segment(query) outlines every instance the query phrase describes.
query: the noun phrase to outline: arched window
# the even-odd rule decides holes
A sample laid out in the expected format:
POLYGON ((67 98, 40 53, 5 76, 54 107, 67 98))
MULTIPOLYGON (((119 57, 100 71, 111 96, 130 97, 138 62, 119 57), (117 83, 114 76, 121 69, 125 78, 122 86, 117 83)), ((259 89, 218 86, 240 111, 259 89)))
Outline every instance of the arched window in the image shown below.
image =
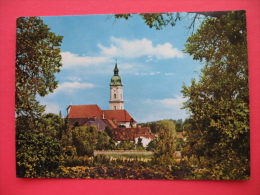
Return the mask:
POLYGON ((116 99, 116 94, 114 94, 114 99, 116 99))
POLYGON ((116 110, 116 106, 114 106, 114 110, 116 110))

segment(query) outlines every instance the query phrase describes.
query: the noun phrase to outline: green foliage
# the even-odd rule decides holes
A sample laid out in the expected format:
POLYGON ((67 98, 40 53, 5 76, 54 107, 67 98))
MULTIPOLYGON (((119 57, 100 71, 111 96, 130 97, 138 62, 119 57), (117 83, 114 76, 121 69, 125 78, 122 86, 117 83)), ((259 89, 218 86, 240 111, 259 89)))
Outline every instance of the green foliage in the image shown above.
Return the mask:
POLYGON ((108 137, 109 135, 109 141, 108 148, 106 149, 111 149, 112 150, 116 149, 116 143, 114 139, 114 136, 111 129, 107 126, 105 128, 105 132, 107 135, 108 137))
POLYGON ((152 152, 151 154, 143 153, 139 152, 141 153, 123 153, 120 151, 116 152, 118 153, 108 154, 101 154, 107 157, 111 157, 111 159, 127 159, 131 160, 135 159, 135 160, 137 159, 141 161, 149 161, 153 156, 152 152))
POLYGON ((122 141, 117 145, 117 149, 122 150, 133 150, 135 147, 135 145, 133 141, 132 141, 126 140, 128 141, 122 141))
POLYGON ((67 162, 68 158, 69 157, 73 157, 77 156, 77 152, 75 147, 73 146, 66 146, 62 148, 63 155, 66 159, 67 162))
POLYGON ((105 127, 105 131, 109 137, 113 138, 113 134, 111 129, 107 126, 105 127))
MULTIPOLYGON (((157 30, 159 30, 168 25, 175 26, 176 22, 181 19, 179 13, 140 13, 139 15, 141 16, 144 21, 150 28, 154 28, 157 30)), ((121 18, 128 19, 133 16, 130 14, 115 14, 115 18, 121 18)))
POLYGON ((110 138, 106 132, 100 131, 98 133, 96 148, 96 150, 106 150, 110 149, 110 138))
POLYGON ((192 118, 191 129, 189 129, 188 144, 186 152, 189 150, 199 158, 204 157, 207 159, 206 168, 212 170, 212 179, 247 179, 249 176, 249 108, 248 85, 247 45, 246 36, 246 23, 244 11, 234 11, 226 14, 219 18, 210 18, 204 21, 201 26, 195 34, 188 38, 185 51, 193 56, 197 60, 203 61, 207 64, 202 70, 199 81, 192 80, 191 87, 183 86, 183 95, 189 100, 184 104, 184 108, 188 109, 191 113, 192 118))
POLYGON ((60 129, 62 121, 59 115, 47 114, 37 120, 37 119, 26 116, 20 116, 16 118, 16 147, 17 169, 17 177, 52 177, 59 171, 62 164, 62 160, 63 158, 61 149, 62 147, 59 138, 60 129))
POLYGON ((60 115, 58 115, 51 113, 47 113, 49 114, 44 114, 38 121, 37 125, 38 131, 43 133, 46 137, 47 135, 53 137, 54 137, 60 140, 62 138, 63 130, 64 132, 63 128, 64 124, 63 125, 63 120, 60 115))
POLYGON ((142 137, 141 139, 139 136, 138 141, 136 145, 136 149, 139 150, 144 150, 143 144, 142 141, 142 137))
POLYGON ((72 146, 73 144, 73 142, 72 129, 68 128, 69 129, 66 129, 64 133, 62 135, 61 142, 63 147, 72 146))
MULTIPOLYGON (((44 96, 50 92, 57 88, 57 82, 54 74, 60 71, 61 63, 60 47, 63 36, 56 36, 55 33, 48 31, 51 29, 46 25, 45 25, 41 19, 33 17, 22 17, 17 19, 16 50, 16 114, 18 116, 27 116, 32 118, 30 119, 38 118, 44 110, 44 107, 39 105, 39 103, 36 99, 36 95, 44 96)), ((31 123, 35 121, 28 121, 31 123)))
POLYGON ((78 163, 85 163, 77 166, 69 167, 63 167, 62 170, 58 176, 60 178, 84 178, 101 179, 99 178, 106 179, 174 179, 175 176, 171 174, 171 167, 162 165, 153 165, 149 162, 145 162, 136 160, 112 159, 103 155, 99 155, 91 158, 80 157, 78 163))
POLYGON ((183 123, 182 119, 177 119, 179 120, 173 120, 174 124, 175 122, 176 132, 182 132, 183 130, 183 123))
POLYGON ((181 138, 176 138, 176 150, 179 151, 184 147, 185 143, 183 139, 181 138))
POLYGON ((73 144, 75 147, 79 156, 83 156, 85 155, 89 156, 93 156, 93 153, 96 148, 96 144, 98 143, 98 131, 96 126, 83 126, 79 127, 76 127, 72 130, 73 144))
POLYGON ((172 121, 166 120, 162 120, 156 127, 157 137, 153 140, 154 142, 155 147, 153 151, 154 153, 154 159, 155 163, 164 164, 173 163, 174 156, 176 148, 175 138, 176 136, 175 125, 172 121))
POLYGON ((154 151, 156 149, 155 140, 151 140, 153 141, 150 141, 146 148, 147 151, 154 151))
POLYGON ((92 157, 84 156, 68 156, 67 155, 66 160, 64 164, 65 167, 69 167, 84 166, 92 166, 93 164, 93 159, 92 157))
MULTIPOLYGON (((144 123, 140 123, 137 125, 144 127, 150 127, 152 133, 156 134, 157 133, 156 130, 157 129, 156 126, 162 121, 160 120, 156 121, 155 121, 144 123)), ((175 120, 171 119, 167 119, 170 121, 174 122, 176 130, 176 132, 182 132, 183 130, 183 124, 184 124, 182 120, 182 119, 175 120)))
POLYGON ((16 144, 17 150, 16 154, 17 164, 17 176, 20 177, 52 177, 52 173, 56 173, 60 170, 59 168, 62 164, 61 146, 59 141, 53 137, 47 136, 41 133, 37 133, 30 131, 18 131, 17 134, 16 144))

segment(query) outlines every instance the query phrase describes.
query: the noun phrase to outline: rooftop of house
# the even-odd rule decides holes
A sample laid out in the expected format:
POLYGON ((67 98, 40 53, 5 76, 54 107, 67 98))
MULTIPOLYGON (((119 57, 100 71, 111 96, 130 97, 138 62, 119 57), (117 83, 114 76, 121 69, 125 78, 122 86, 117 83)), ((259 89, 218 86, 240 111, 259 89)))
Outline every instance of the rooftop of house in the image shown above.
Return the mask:
POLYGON ((105 124, 111 129, 117 128, 118 124, 117 126, 116 122, 112 121, 114 120, 106 119, 102 119, 105 124))
POLYGON ((125 110, 103 110, 97 105, 71 105, 67 108, 68 112, 68 118, 87 118, 94 117, 102 119, 106 119, 114 121, 114 123, 119 122, 130 122, 131 120, 136 123, 136 122, 129 113, 125 110))
POLYGON ((115 140, 120 141, 126 141, 128 140, 133 141, 138 137, 143 137, 147 138, 152 139, 156 136, 155 135, 151 133, 150 127, 139 127, 135 128, 116 128, 112 130, 113 133, 115 137, 115 140))
POLYGON ((104 114, 104 117, 111 120, 116 120, 118 122, 130 121, 132 118, 133 122, 136 122, 129 113, 125 110, 103 110, 104 114))
POLYGON ((94 117, 94 116, 98 118, 102 118, 102 109, 97 105, 71 105, 67 108, 68 112, 68 118, 83 118, 94 117))

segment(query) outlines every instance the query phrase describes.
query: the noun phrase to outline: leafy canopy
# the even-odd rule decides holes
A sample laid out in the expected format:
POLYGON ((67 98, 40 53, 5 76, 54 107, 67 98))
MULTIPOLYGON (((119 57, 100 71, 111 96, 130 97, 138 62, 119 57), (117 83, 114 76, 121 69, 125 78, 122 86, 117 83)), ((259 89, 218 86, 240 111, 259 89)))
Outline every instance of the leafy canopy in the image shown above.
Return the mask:
POLYGON ((55 79, 55 73, 60 72, 61 62, 60 48, 63 37, 55 35, 55 33, 51 32, 49 27, 43 23, 43 22, 40 18, 32 17, 22 17, 17 19, 17 29, 16 42, 17 44, 16 57, 16 115, 19 116, 37 117, 44 111, 44 107, 39 105, 39 103, 36 99, 36 95, 44 96, 50 92, 57 88, 58 83, 55 79))
POLYGON ((190 87, 183 85, 183 95, 189 100, 184 104, 184 108, 188 109, 199 133, 196 143, 193 147, 201 148, 199 156, 204 156, 207 160, 207 166, 211 169, 215 179, 246 179, 249 175, 249 112, 248 79, 247 49, 246 32, 246 20, 244 11, 234 11, 224 15, 219 18, 209 18, 203 22, 197 32, 188 38, 185 52, 189 53, 195 60, 199 60, 205 63, 205 67, 202 69, 199 81, 192 80, 190 87))

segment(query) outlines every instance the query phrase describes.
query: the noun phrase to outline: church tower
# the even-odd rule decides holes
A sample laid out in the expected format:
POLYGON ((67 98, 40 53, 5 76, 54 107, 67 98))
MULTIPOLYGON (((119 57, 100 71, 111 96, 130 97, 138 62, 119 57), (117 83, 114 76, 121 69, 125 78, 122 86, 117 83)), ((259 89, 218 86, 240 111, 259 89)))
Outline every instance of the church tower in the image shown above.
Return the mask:
POLYGON ((117 63, 116 62, 114 70, 114 74, 111 79, 110 86, 110 102, 109 100, 110 106, 110 110, 122 110, 124 109, 123 92, 123 85, 121 79, 121 78, 118 73, 119 71, 117 67, 117 63))

